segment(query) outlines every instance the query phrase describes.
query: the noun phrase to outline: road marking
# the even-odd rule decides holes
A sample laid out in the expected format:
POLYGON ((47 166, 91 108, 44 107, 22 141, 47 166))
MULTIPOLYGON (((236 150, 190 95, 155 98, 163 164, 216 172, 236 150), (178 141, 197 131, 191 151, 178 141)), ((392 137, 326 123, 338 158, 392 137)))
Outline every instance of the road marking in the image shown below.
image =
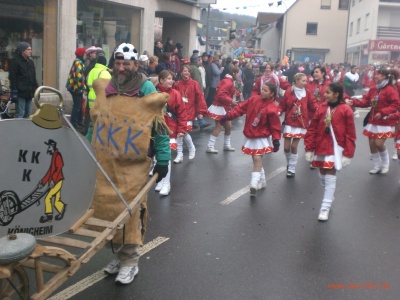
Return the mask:
MULTIPOLYGON (((81 292, 101 280, 108 276, 104 271, 100 270, 85 278, 55 295, 47 300, 65 300, 70 298, 81 292)), ((153 249, 157 247, 163 243, 169 240, 169 238, 163 237, 157 237, 157 238, 144 245, 139 252, 140 256, 142 256, 153 249)))
MULTIPOLYGON (((243 195, 250 192, 249 191, 250 185, 247 186, 243 188, 231 195, 220 203, 222 205, 227 205, 231 203, 236 200, 243 195)), ((286 167, 281 167, 271 173, 267 175, 266 179, 267 181, 271 179, 282 172, 286 170, 286 167)))

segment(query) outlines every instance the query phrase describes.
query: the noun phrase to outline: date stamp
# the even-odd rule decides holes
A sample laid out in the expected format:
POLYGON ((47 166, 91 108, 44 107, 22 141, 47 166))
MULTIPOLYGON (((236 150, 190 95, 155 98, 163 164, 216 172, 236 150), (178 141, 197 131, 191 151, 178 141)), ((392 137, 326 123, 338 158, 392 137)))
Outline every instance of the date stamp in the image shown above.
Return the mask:
POLYGON ((389 290, 390 288, 390 284, 385 282, 384 283, 370 282, 354 283, 350 282, 346 284, 334 283, 332 283, 328 284, 328 289, 332 289, 343 290, 343 289, 350 290, 389 290))

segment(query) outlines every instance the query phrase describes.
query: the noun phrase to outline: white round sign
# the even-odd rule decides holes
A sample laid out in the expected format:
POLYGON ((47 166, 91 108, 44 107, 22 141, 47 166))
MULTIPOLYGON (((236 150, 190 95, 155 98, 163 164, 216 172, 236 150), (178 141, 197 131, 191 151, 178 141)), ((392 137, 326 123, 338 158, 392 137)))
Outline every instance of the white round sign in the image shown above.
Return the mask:
MULTIPOLYGON (((67 231, 89 208, 94 192, 96 180, 96 165, 85 148, 71 129, 66 127, 55 129, 44 129, 34 124, 31 120, 24 119, 0 120, 0 155, 1 159, 0 176, 0 237, 13 233, 29 233, 38 238, 46 236, 56 235, 67 231)), ((82 138, 91 150, 91 145, 83 136, 82 138)))

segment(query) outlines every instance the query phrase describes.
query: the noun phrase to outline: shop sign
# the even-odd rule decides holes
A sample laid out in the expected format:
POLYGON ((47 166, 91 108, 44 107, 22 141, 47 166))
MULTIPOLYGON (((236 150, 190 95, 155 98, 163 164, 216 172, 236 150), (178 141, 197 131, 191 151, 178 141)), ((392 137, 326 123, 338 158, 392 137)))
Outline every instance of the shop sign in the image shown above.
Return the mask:
POLYGON ((372 51, 389 51, 400 52, 400 40, 370 40, 369 45, 369 50, 372 51))
POLYGON ((386 54, 378 53, 373 53, 371 57, 373 60, 382 61, 389 61, 389 54, 385 53, 386 54))

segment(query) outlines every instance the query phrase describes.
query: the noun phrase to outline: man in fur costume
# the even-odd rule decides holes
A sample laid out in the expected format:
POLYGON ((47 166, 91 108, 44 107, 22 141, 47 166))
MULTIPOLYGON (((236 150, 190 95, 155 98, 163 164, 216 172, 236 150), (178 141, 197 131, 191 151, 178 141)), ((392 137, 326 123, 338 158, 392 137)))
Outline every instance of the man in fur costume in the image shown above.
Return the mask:
MULTIPOLYGON (((94 89, 97 96, 90 113, 94 128, 92 142, 98 160, 127 202, 131 202, 147 182, 150 168, 151 157, 155 155, 157 162, 153 172, 158 174, 158 182, 168 173, 168 164, 171 157, 169 143, 168 129, 163 120, 162 108, 169 99, 168 94, 157 93, 153 85, 144 74, 137 72, 139 67, 137 53, 133 45, 123 43, 114 51, 115 63, 111 80, 98 78, 94 83, 94 89)), ((103 270, 110 274, 118 274, 115 281, 124 284, 130 284, 138 272, 139 249, 143 244, 144 233, 146 228, 147 213, 147 196, 145 196, 132 217, 125 225, 123 230, 118 230, 113 239, 114 246, 124 244, 115 257, 103 270)), ((126 207, 101 172, 97 173, 96 191, 92 205, 95 209, 94 217, 113 222, 126 207)))

